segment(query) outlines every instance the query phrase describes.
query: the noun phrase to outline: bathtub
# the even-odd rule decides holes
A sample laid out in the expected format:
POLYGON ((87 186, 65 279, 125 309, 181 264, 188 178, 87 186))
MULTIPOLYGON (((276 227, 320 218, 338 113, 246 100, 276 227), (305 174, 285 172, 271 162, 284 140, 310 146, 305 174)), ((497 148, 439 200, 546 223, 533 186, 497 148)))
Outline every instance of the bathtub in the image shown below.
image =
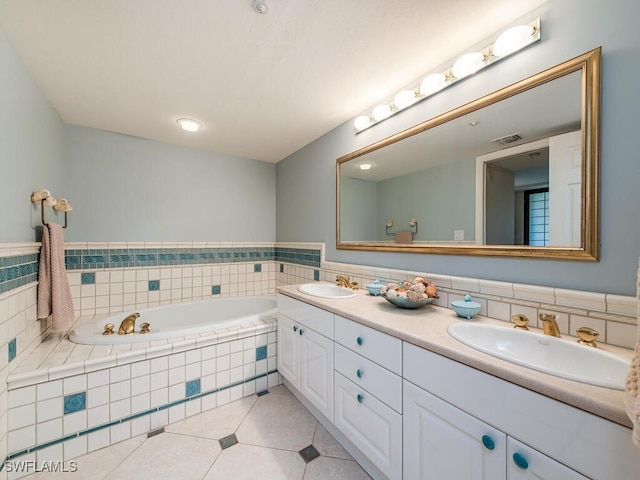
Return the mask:
POLYGON ((276 299, 271 296, 253 296, 251 297, 230 297, 219 299, 169 305, 137 311, 141 315, 136 321, 135 333, 130 335, 118 335, 117 332, 121 321, 135 311, 122 312, 90 323, 79 325, 69 333, 69 340, 75 343, 91 345, 125 344, 200 335, 242 324, 249 323, 275 316, 277 311, 276 299), (115 326, 113 335, 103 335, 104 326, 110 323, 115 326), (140 334, 140 325, 145 322, 150 323, 150 333, 140 334))

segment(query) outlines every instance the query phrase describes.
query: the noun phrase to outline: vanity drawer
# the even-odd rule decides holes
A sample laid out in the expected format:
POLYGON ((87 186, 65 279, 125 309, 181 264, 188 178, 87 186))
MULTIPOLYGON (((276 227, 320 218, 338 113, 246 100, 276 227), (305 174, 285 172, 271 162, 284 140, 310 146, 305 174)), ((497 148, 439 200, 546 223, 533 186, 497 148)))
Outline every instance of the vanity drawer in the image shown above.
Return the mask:
POLYGON ((402 375, 402 341, 396 338, 337 315, 335 317, 335 341, 358 354, 363 356, 374 362, 399 375, 402 375))
POLYGON ((402 380, 399 376, 338 344, 336 343, 334 353, 335 357, 334 364, 336 370, 357 385, 376 397, 399 413, 402 413, 402 380))
POLYGON ((278 312, 328 338, 333 339, 333 314, 327 311, 292 298, 282 294, 278 294, 277 298, 278 312))
POLYGON ((400 480, 402 476, 402 416, 373 396, 356 385, 336 371, 335 376, 335 424, 364 455, 390 479, 400 480))

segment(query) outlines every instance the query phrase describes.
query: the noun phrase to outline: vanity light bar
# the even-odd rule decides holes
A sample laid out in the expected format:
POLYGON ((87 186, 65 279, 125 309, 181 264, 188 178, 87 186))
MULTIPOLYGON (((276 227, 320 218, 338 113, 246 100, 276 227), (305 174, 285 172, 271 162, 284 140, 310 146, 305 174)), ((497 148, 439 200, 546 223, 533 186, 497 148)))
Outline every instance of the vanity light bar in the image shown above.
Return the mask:
POLYGON ((398 92, 390 102, 381 104, 373 108, 370 114, 365 114, 355 118, 354 125, 357 134, 378 123, 440 91, 506 57, 511 55, 540 40, 540 18, 538 17, 530 23, 513 27, 506 30, 491 44, 479 51, 467 53, 461 56, 445 72, 435 72, 426 76, 421 83, 412 89, 406 89, 398 92))

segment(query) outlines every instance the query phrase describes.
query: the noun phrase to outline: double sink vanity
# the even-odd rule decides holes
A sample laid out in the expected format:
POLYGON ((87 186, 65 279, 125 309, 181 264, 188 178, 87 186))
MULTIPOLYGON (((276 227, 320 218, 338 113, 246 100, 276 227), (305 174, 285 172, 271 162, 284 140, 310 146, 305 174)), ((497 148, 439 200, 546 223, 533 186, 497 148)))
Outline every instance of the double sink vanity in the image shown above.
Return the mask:
POLYGON ((451 310, 431 305, 415 310, 398 309, 381 298, 322 283, 305 286, 286 286, 278 288, 278 369, 289 389, 343 445, 373 478, 406 479, 515 479, 519 478, 623 480, 640 477, 640 453, 631 440, 630 422, 625 413, 623 403, 623 387, 631 351, 607 346, 596 350, 564 339, 546 338, 535 332, 513 331, 508 323, 484 317, 462 320, 451 310), (540 367, 535 361, 537 347, 546 348, 548 342, 553 350, 550 364, 540 367), (514 358, 500 357, 501 353, 509 354, 509 343, 514 358), (513 338, 513 334, 530 337, 513 338))

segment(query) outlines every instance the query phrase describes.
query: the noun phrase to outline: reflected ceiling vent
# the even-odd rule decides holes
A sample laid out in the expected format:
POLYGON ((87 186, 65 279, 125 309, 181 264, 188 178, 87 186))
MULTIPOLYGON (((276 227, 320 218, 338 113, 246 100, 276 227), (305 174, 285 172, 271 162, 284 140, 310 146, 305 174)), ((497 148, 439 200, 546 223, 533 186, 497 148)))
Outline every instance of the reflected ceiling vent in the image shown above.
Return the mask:
POLYGON ((518 141, 522 139, 522 138, 519 133, 514 133, 508 135, 491 140, 491 142, 499 143, 500 144, 505 145, 513 143, 518 141))

